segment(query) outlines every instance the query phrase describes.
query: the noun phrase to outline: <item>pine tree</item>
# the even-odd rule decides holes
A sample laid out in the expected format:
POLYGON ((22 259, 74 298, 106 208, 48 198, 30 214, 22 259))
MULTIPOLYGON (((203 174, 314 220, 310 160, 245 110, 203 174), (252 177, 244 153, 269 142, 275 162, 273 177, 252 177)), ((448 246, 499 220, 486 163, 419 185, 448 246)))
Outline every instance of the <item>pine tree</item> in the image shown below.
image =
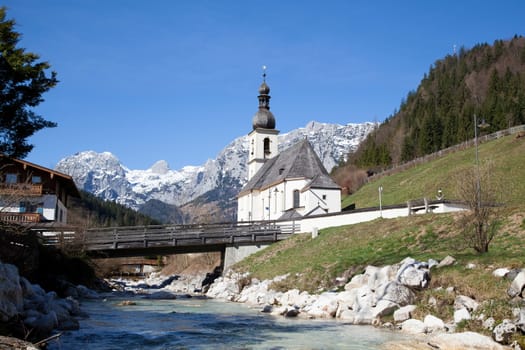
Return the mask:
POLYGON ((36 132, 44 128, 56 127, 56 123, 46 120, 31 110, 42 102, 42 95, 57 84, 56 73, 52 72, 47 77, 45 72, 51 67, 48 63, 39 61, 39 56, 17 46, 21 35, 14 30, 15 21, 6 19, 6 7, 0 7, 0 152, 12 157, 23 158, 35 147, 26 140, 36 132))

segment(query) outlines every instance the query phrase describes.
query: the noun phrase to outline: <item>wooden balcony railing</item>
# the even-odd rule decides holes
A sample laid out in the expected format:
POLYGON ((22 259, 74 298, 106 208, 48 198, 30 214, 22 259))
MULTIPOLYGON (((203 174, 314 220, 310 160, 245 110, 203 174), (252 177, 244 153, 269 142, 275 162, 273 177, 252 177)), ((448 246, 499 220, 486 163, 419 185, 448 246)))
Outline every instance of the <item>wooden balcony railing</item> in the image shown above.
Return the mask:
POLYGON ((12 223, 36 223, 40 222, 41 218, 41 215, 37 213, 18 213, 0 212, 0 221, 2 221, 12 223))
POLYGON ((0 183, 0 195, 19 196, 23 197, 24 196, 41 196, 43 192, 42 189, 42 185, 40 184, 16 183, 17 184, 5 183, 0 183))

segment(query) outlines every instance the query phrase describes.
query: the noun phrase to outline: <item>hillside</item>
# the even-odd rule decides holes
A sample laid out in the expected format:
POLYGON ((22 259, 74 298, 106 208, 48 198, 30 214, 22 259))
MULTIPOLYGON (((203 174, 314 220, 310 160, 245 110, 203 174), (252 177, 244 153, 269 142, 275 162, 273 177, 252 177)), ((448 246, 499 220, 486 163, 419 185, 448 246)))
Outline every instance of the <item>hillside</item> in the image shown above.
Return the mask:
POLYGON ((490 125, 481 132, 489 133, 525 123, 525 38, 517 36, 508 41, 498 40, 491 45, 479 44, 469 50, 462 48, 456 53, 435 62, 424 76, 416 90, 409 93, 396 112, 384 121, 375 132, 371 133, 355 152, 350 156, 348 164, 374 170, 387 168, 465 141, 472 138, 474 133, 474 116, 490 125))
MULTIPOLYGON (((475 147, 470 148, 452 153, 444 157, 438 158, 433 161, 414 166, 404 171, 369 182, 358 191, 343 199, 343 207, 352 203, 358 208, 378 206, 378 186, 383 186, 382 201, 384 205, 404 203, 408 200, 419 199, 426 197, 430 199, 436 199, 438 188, 443 191, 445 199, 458 199, 455 188, 456 184, 455 179, 461 179, 462 172, 467 168, 475 166, 475 147)), ((525 138, 517 135, 512 135, 478 145, 480 164, 490 162, 492 166, 492 176, 496 179, 504 179, 505 195, 504 202, 510 206, 522 205, 525 197, 525 165, 523 161, 523 154, 525 154, 525 138)))
POLYGON ((81 198, 71 198, 71 208, 69 212, 68 222, 73 225, 78 225, 90 227, 117 226, 128 226, 143 225, 158 224, 159 220, 152 219, 150 216, 138 212, 132 209, 111 201, 106 201, 88 192, 80 190, 81 198))
MULTIPOLYGON (((418 294, 418 310, 414 317, 423 317, 429 312, 445 320, 450 320, 453 313, 454 297, 444 292, 447 287, 454 286, 456 294, 468 295, 480 302, 491 300, 480 312, 486 311, 499 322, 505 318, 512 318, 512 305, 506 293, 511 281, 494 278, 490 273, 498 267, 523 268, 523 246, 525 242, 525 206, 522 201, 525 195, 523 153, 525 149, 525 138, 513 135, 480 145, 481 162, 486 162, 489 158, 497 163, 493 177, 503 176, 505 184, 508 188, 507 205, 502 211, 500 228, 487 254, 478 254, 466 244, 461 234, 462 228, 459 214, 427 214, 395 219, 380 219, 360 224, 337 227, 321 230, 318 237, 312 240, 310 233, 297 235, 285 241, 279 242, 247 258, 234 267, 238 270, 251 272, 254 278, 267 279, 289 273, 289 278, 272 286, 279 290, 299 289, 317 293, 339 287, 337 276, 346 281, 354 275, 362 272, 367 265, 379 266, 397 263, 409 256, 422 261, 433 259, 441 260, 449 254, 457 259, 457 264, 449 268, 433 270, 431 283, 428 289, 418 294), (428 305, 429 297, 437 300, 436 306, 428 305)), ((474 166, 474 148, 469 148, 393 175, 374 180, 348 198, 360 207, 377 205, 378 187, 383 185, 386 204, 400 203, 406 200, 434 194, 438 186, 442 186, 447 197, 452 198, 453 188, 451 179, 463 169, 474 166)), ((460 327, 482 332, 486 331, 475 321, 468 321, 460 327)))

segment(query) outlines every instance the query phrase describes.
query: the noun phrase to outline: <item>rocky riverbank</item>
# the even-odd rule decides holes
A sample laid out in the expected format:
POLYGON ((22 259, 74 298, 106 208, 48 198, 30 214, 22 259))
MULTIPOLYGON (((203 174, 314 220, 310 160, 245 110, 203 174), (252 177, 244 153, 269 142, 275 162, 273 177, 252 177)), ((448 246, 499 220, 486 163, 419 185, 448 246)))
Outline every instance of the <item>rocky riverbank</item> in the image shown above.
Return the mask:
MULTIPOLYGON (((114 290, 144 295, 149 298, 168 299, 198 295, 247 304, 269 314, 286 317, 321 318, 338 320, 357 325, 372 325, 405 332, 414 338, 408 342, 385 344, 385 349, 522 349, 521 344, 514 340, 516 334, 525 333, 525 305, 522 292, 525 285, 525 270, 493 269, 491 276, 509 284, 507 293, 514 306, 512 318, 496 321, 496 317, 485 311, 491 308, 482 307, 488 302, 457 293, 455 286, 442 286, 435 288, 453 299, 453 317, 442 319, 425 311, 431 306, 439 307, 439 301, 431 297, 422 301, 421 295, 429 288, 432 272, 456 263, 454 258, 448 257, 440 261, 431 259, 423 262, 408 258, 397 264, 380 267, 368 266, 362 274, 355 275, 349 280, 343 277, 339 279, 340 287, 335 290, 314 294, 294 289, 283 292, 275 291, 272 286, 288 276, 279 276, 269 280, 259 281, 248 274, 228 271, 209 285, 202 280, 210 281, 210 274, 164 276, 158 273, 141 280, 111 280, 114 290), (463 322, 473 319, 478 320, 492 337, 472 332, 460 332, 463 322)), ((79 300, 83 298, 100 298, 98 294, 83 286, 69 286, 67 298, 59 298, 55 292, 46 292, 39 286, 18 275, 18 269, 13 265, 0 263, 0 316, 3 323, 17 324, 42 339, 53 331, 79 329, 78 319, 85 316, 79 308, 79 300)))
MULTIPOLYGON (((478 312, 481 303, 468 296, 457 294, 454 286, 439 287, 453 298, 454 314, 450 320, 443 320, 431 314, 425 315, 423 319, 415 319, 417 294, 428 288, 432 270, 455 264, 455 258, 448 257, 439 262, 432 259, 426 262, 420 262, 408 257, 398 264, 381 267, 368 266, 364 273, 356 275, 338 291, 330 291, 315 295, 293 289, 282 293, 271 289, 272 284, 281 280, 287 276, 280 276, 270 280, 259 281, 246 274, 229 271, 222 277, 215 280, 205 294, 209 297, 244 303, 257 307, 263 312, 288 317, 333 318, 357 325, 365 324, 401 330, 418 338, 413 342, 388 346, 410 349, 429 349, 430 344, 439 349, 504 349, 507 345, 514 349, 523 348, 517 341, 511 342, 513 335, 525 332, 525 307, 517 307, 513 310, 514 318, 504 320, 498 324, 492 315, 478 312), (492 333, 491 337, 472 332, 455 333, 462 323, 473 318, 481 322, 484 328, 492 333)), ((525 270, 511 270, 500 268, 493 271, 493 278, 505 278, 509 280, 508 296, 515 301, 514 305, 523 305, 522 292, 525 285, 525 270)), ((438 301, 430 299, 424 302, 432 305, 438 301)))
MULTIPOLYGON (((47 292, 37 284, 32 284, 25 278, 19 275, 18 268, 11 264, 0 263, 0 322, 9 333, 19 338, 27 338, 37 341, 47 338, 53 331, 70 330, 75 330, 79 328, 79 318, 88 317, 80 310, 79 298, 99 298, 97 293, 83 286, 69 286, 67 298, 60 298, 55 291, 47 292)), ((1 340, 7 344, 8 339, 1 340)))

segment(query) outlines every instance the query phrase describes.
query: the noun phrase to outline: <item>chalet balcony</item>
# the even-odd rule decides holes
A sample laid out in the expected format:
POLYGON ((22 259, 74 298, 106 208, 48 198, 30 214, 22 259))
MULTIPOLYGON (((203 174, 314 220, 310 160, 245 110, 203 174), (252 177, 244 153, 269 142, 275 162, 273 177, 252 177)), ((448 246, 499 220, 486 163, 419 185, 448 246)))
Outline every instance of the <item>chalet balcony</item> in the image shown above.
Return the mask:
POLYGON ((41 215, 37 213, 16 213, 4 212, 0 212, 0 221, 11 223, 36 223, 40 222, 41 218, 41 215))
POLYGON ((18 183, 14 184, 10 183, 0 183, 0 195, 7 196, 21 197, 34 196, 42 196, 43 192, 42 184, 18 183))

